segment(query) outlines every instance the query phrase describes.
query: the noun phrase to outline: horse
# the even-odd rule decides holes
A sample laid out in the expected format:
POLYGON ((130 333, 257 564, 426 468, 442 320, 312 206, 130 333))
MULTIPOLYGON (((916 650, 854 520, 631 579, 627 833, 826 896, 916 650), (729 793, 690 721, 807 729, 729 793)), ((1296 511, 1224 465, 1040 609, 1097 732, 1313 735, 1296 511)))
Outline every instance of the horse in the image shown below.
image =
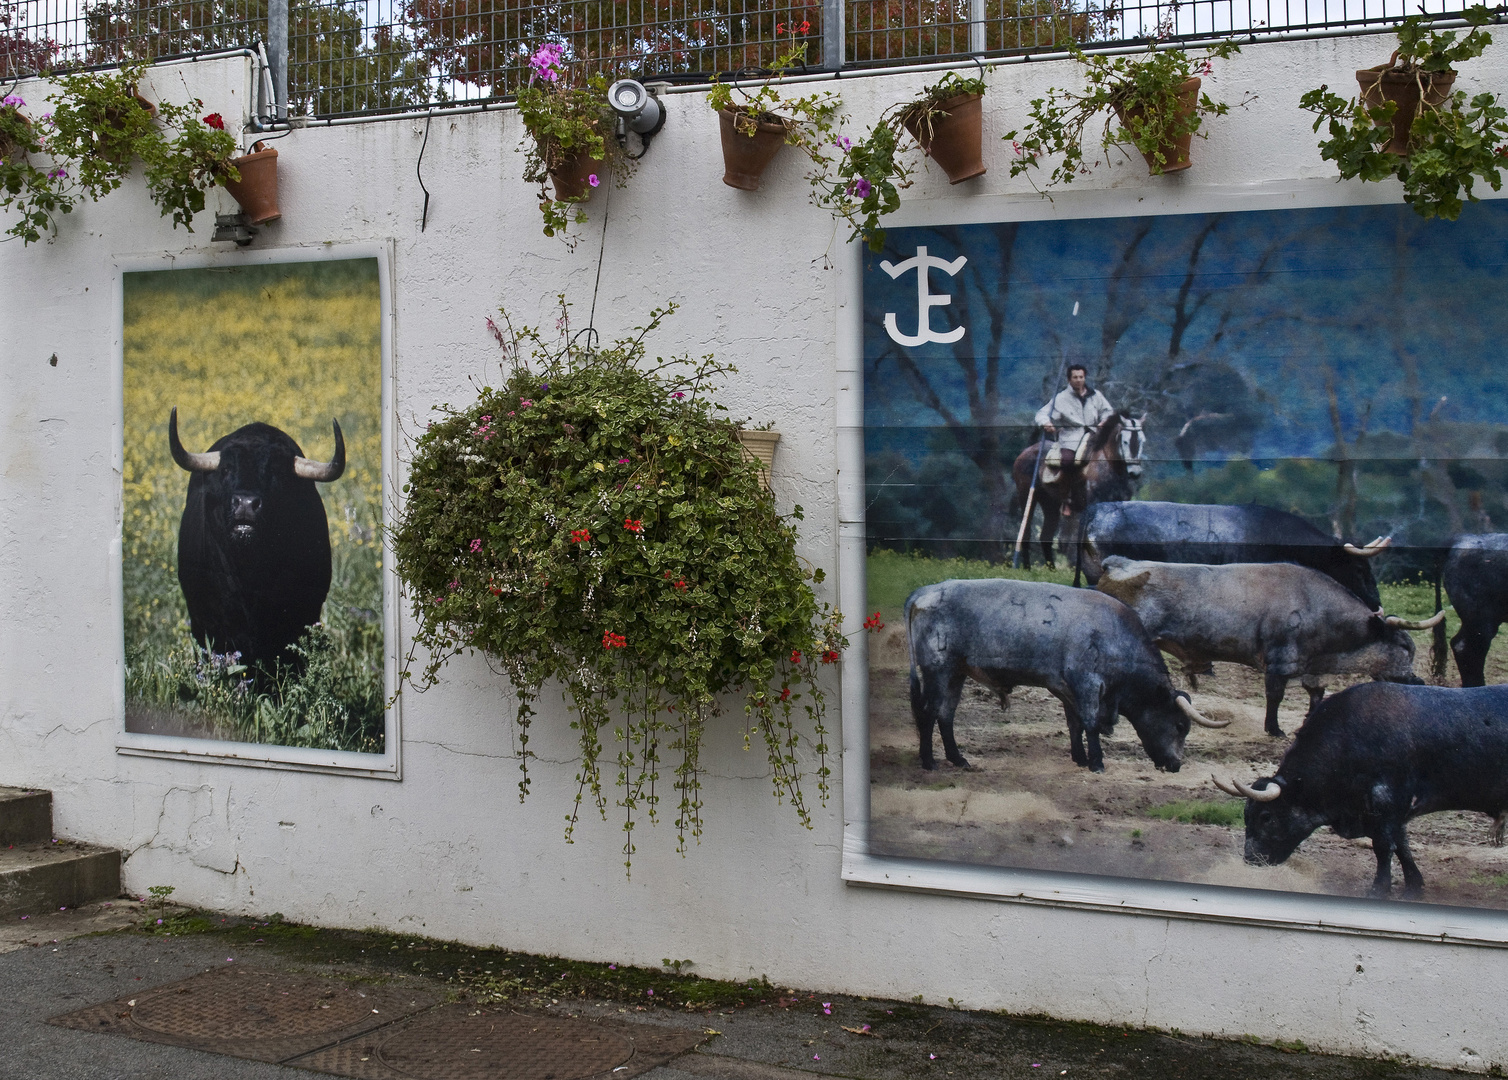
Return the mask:
MULTIPOLYGON (((1041 507, 1043 517, 1040 537, 1042 560, 1047 567, 1055 567, 1053 546, 1066 501, 1069 514, 1080 514, 1093 502, 1130 500, 1134 494, 1133 485, 1142 475, 1145 444, 1143 425, 1144 418, 1117 410, 1090 433, 1076 475, 1070 483, 1062 471, 1050 482, 1038 478, 1032 505, 1041 507)), ((1015 492, 1012 500, 1013 516, 1020 521, 1039 461, 1039 443, 1032 443, 1017 456, 1012 467, 1015 492)), ((1021 547, 1022 566, 1030 567, 1031 536, 1029 523, 1021 547)), ((1045 453, 1056 453, 1056 443, 1049 443, 1045 453)))

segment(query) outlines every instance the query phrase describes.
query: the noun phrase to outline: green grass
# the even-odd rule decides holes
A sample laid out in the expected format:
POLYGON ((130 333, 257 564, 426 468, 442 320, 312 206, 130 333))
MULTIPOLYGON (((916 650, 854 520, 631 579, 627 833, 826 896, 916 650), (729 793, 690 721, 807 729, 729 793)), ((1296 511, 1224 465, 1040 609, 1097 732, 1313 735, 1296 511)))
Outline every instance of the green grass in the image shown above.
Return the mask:
POLYGON ((879 610, 885 622, 902 620, 905 600, 916 589, 924 585, 950 579, 1004 578, 1071 585, 1073 575, 1072 568, 1051 570, 1036 566, 1029 570, 1014 570, 1008 565, 964 558, 934 559, 924 555, 881 549, 869 554, 867 562, 868 613, 879 610))
POLYGON ((1146 816, 1156 819, 1184 823, 1232 827, 1243 825, 1245 801, 1232 799, 1216 801, 1196 799, 1174 801, 1147 808, 1143 811, 1146 816))

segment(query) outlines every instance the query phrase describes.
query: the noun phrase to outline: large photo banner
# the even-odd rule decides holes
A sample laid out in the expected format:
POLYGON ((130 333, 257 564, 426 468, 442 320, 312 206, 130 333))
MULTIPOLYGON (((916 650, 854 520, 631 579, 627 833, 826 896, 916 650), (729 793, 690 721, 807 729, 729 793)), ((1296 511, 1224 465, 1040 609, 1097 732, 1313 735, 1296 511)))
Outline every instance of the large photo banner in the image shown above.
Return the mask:
POLYGON ((1508 908, 1508 651, 1493 638, 1507 614, 1508 508, 1508 201, 1469 205, 1458 222, 1424 221, 1403 204, 890 229, 863 267, 864 418, 869 644, 870 852, 940 862, 1494 908, 1508 908))
POLYGON ((123 279, 125 729, 128 733, 378 754, 386 750, 386 711, 382 520, 382 312, 377 258, 125 273, 123 279))

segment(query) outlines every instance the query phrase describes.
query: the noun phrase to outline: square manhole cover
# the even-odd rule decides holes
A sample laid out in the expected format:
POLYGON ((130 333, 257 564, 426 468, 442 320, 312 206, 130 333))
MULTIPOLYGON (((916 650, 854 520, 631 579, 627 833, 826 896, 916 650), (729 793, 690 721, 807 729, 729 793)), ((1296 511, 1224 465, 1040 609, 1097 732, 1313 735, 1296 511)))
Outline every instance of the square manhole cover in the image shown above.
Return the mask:
POLYGON ((695 1047, 705 1037, 700 1031, 458 1005, 441 1005, 439 991, 427 986, 351 984, 333 978, 228 967, 50 1019, 48 1023, 75 1030, 104 1033, 367 1080, 628 1080, 695 1047))
POLYGON ((706 1038, 701 1032, 646 1025, 451 1005, 442 1007, 285 1064, 368 1080, 586 1080, 597 1077, 627 1080, 689 1051, 706 1038))
POLYGON ((224 968, 206 972, 183 981, 53 1018, 47 1022, 70 1029, 114 1034, 256 1060, 280 1062, 357 1035, 434 1005, 440 995, 429 987, 353 984, 334 979, 244 968, 224 968))

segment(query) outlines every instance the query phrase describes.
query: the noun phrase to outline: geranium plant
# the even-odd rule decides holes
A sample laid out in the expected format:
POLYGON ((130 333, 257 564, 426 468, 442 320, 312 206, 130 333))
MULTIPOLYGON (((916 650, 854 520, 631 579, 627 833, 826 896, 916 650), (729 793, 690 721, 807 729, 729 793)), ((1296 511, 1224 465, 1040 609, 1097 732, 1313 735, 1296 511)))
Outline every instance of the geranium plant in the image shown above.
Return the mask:
POLYGON ((776 24, 776 34, 788 34, 790 47, 776 59, 769 76, 759 81, 753 90, 738 82, 731 83, 715 79, 708 97, 709 107, 715 112, 726 110, 732 114, 734 131, 747 138, 755 137, 761 123, 777 125, 785 129, 785 143, 798 149, 810 159, 813 167, 808 179, 817 184, 824 182, 834 157, 833 148, 842 145, 832 135, 840 119, 841 100, 838 95, 823 91, 808 95, 791 96, 781 90, 784 77, 805 64, 807 43, 797 40, 810 31, 810 22, 776 24))
POLYGON ((1144 54, 1125 56, 1088 55, 1075 46, 1069 49, 1085 72, 1084 89, 1049 88, 1046 96, 1032 101, 1027 126, 1003 135, 1017 153, 1010 170, 1012 178, 1039 168, 1042 156, 1058 158, 1046 186, 1070 183, 1102 160, 1107 161, 1110 148, 1131 144, 1144 155, 1154 176, 1178 164, 1169 149, 1191 136, 1208 137, 1202 129, 1204 118, 1225 115, 1230 107, 1199 93, 1190 100, 1183 88, 1187 80, 1212 74, 1214 59, 1226 59, 1240 51, 1237 42, 1225 40, 1193 54, 1181 49, 1160 48, 1154 43, 1144 54), (1092 121, 1102 114, 1105 120, 1094 152, 1086 160, 1085 135, 1092 121))
POLYGON ((201 118, 202 101, 197 99, 186 105, 163 101, 157 104, 155 117, 136 92, 146 67, 143 63, 127 63, 115 72, 91 71, 58 77, 61 94, 52 96, 56 104, 46 150, 56 161, 66 161, 72 178, 82 192, 95 200, 119 187, 137 160, 142 163, 149 194, 165 216, 192 232, 192 217, 204 209, 207 189, 241 177, 231 162, 240 150, 217 113, 201 118))
POLYGON ((526 142, 524 180, 538 184, 545 236, 559 235, 571 242, 569 225, 586 223, 586 215, 581 205, 590 197, 590 189, 613 177, 621 184, 633 163, 605 134, 613 129, 614 115, 606 99, 607 83, 602 75, 593 75, 578 81, 564 62, 565 48, 549 41, 538 48, 530 58, 531 81, 516 95, 520 116, 529 138, 526 142), (572 191, 571 174, 586 162, 597 163, 587 167, 585 190, 572 191))
POLYGON ((502 385, 484 388, 469 406, 445 407, 417 440, 402 508, 391 535, 397 568, 418 625, 414 642, 430 656, 416 685, 432 686, 448 659, 467 649, 485 653, 507 675, 517 693, 522 798, 528 792, 529 728, 545 683, 557 682, 573 709, 582 758, 568 840, 586 798, 605 816, 611 787, 624 814, 625 853, 631 860, 635 820, 659 818, 661 759, 672 759, 676 827, 681 845, 701 831, 701 748, 705 730, 729 695, 742 697, 746 743, 755 736, 764 745, 777 799, 788 799, 808 825, 800 747, 810 739, 819 794, 825 801, 829 775, 820 672, 840 657, 839 615, 817 601, 810 584, 823 578, 796 555, 796 519, 782 516, 740 450, 735 427, 708 397, 710 381, 733 370, 707 358, 648 361, 644 340, 674 308, 656 310, 634 337, 600 348, 572 336, 564 309, 560 345, 550 349, 537 330, 488 321, 506 356, 502 385))
POLYGON ((878 223, 881 216, 894 212, 900 205, 899 191, 910 186, 913 169, 901 155, 901 132, 921 133, 923 141, 930 141, 934 124, 946 113, 941 104, 962 94, 985 94, 986 84, 982 77, 964 77, 950 71, 938 83, 925 87, 920 97, 887 109, 872 128, 858 142, 842 138, 838 143, 843 152, 838 164, 837 176, 819 196, 818 202, 851 226, 850 240, 862 237, 873 252, 882 250, 885 232, 878 223))
POLYGON ((1323 158, 1337 163, 1341 178, 1380 181, 1394 176, 1403 183, 1405 201, 1421 216, 1457 220, 1465 200, 1478 201, 1472 189, 1477 178, 1501 190, 1500 169, 1508 159, 1508 114, 1493 93, 1438 92, 1455 79, 1454 63, 1480 56, 1492 40, 1482 27, 1492 21, 1493 11, 1479 4, 1462 13, 1472 29, 1463 36, 1454 30, 1436 30, 1428 20, 1416 15, 1405 19, 1398 32, 1399 48, 1383 74, 1403 76, 1412 91, 1403 103, 1380 96, 1343 99, 1324 85, 1303 95, 1300 107, 1317 114, 1314 131, 1325 125, 1329 137, 1318 144, 1323 158), (1401 106, 1413 112, 1410 124, 1397 121, 1401 106))
POLYGON ((24 245, 40 240, 44 231, 56 232, 56 217, 71 212, 74 200, 66 168, 55 164, 46 170, 32 160, 33 156, 44 153, 48 118, 44 116, 34 121, 20 111, 27 104, 18 94, 7 94, 0 101, 0 210, 15 210, 19 216, 5 231, 10 237, 22 239, 24 245))

